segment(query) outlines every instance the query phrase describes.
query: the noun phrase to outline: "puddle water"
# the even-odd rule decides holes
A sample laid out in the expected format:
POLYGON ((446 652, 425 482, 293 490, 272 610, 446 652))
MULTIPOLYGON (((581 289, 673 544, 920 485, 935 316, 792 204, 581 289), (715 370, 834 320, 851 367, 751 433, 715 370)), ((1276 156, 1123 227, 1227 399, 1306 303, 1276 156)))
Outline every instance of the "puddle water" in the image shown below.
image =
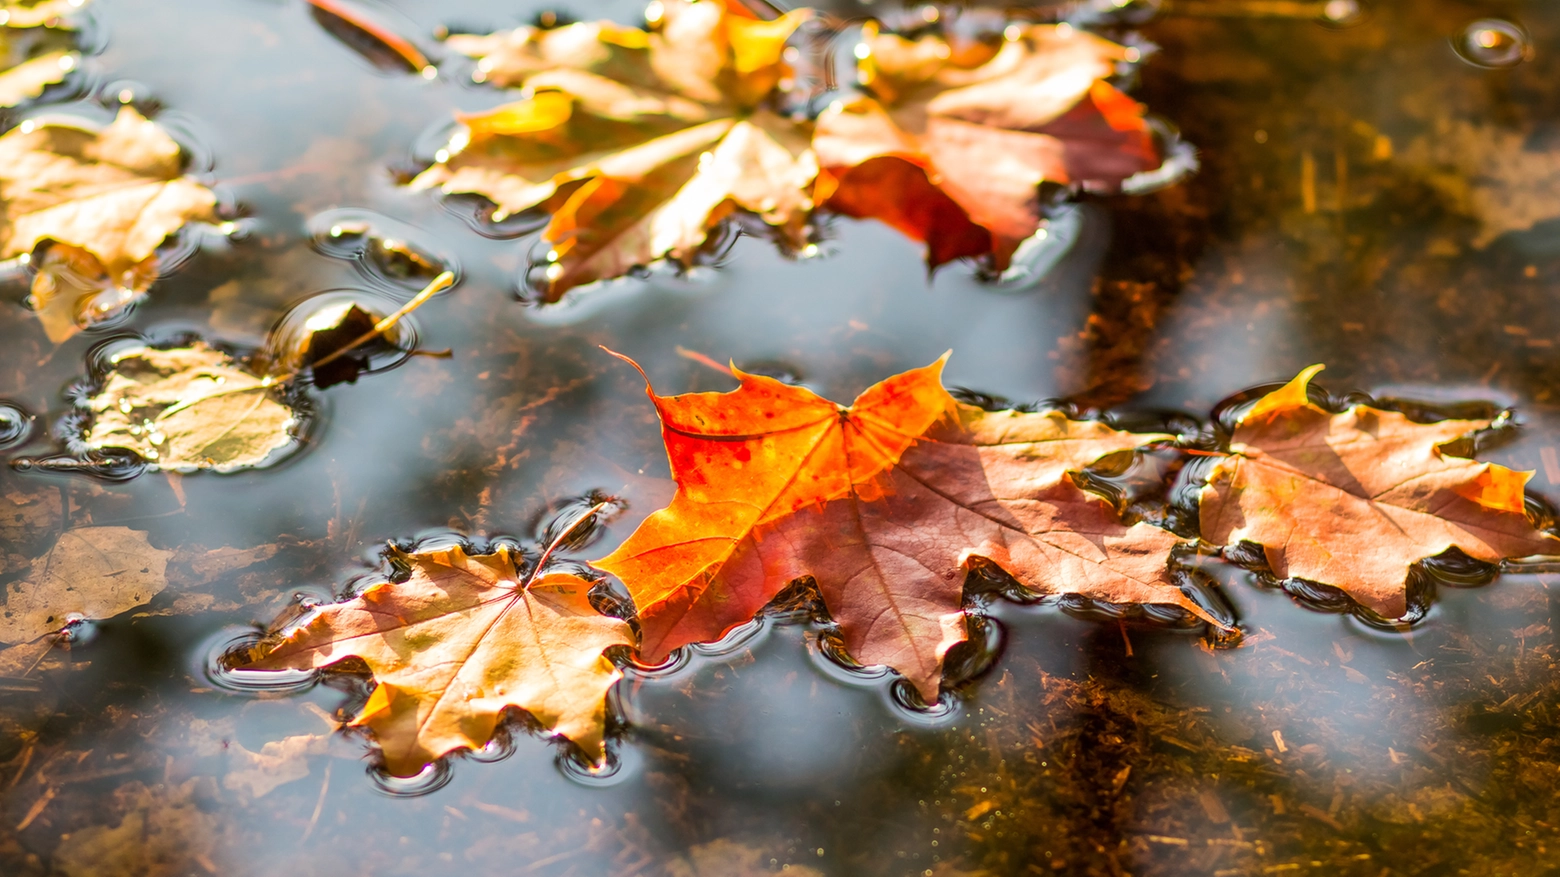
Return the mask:
MULTIPOLYGON (((879 225, 839 220, 816 258, 787 261, 763 241, 740 237, 719 267, 610 283, 549 309, 519 302, 536 237, 518 225, 490 237, 472 231, 472 207, 396 185, 451 117, 504 101, 430 36, 438 29, 479 32, 533 20, 544 4, 416 0, 361 4, 440 66, 430 79, 345 42, 301 1, 97 0, 82 70, 51 105, 6 116, 65 112, 105 121, 125 101, 162 121, 192 154, 191 171, 216 187, 232 232, 187 234, 176 267, 123 322, 50 344, 8 280, 0 336, 0 443, 9 458, 59 455, 71 388, 106 339, 196 336, 245 352, 261 349, 277 322, 308 320, 299 303, 389 312, 445 267, 460 281, 419 310, 358 380, 313 391, 307 446, 270 468, 222 475, 0 469, 3 581, 18 581, 68 526, 130 526, 170 553, 171 587, 151 602, 0 678, 0 871, 12 875, 355 874, 722 875, 1321 874, 1542 874, 1560 866, 1557 569, 1513 566, 1485 587, 1439 586, 1412 630, 1384 630, 1267 586, 1234 565, 1204 562, 1247 633, 1242 646, 1217 650, 1166 621, 978 596, 988 644, 935 711, 908 708, 890 673, 832 662, 827 628, 796 615, 772 618, 658 669, 630 667, 615 693, 610 763, 594 772, 514 719, 496 744, 408 781, 375 777, 364 738, 330 729, 368 697, 361 676, 234 678, 211 659, 281 612, 331 598, 375 570, 385 542, 514 539, 531 546, 596 490, 623 500, 627 509, 568 556, 601 556, 671 495, 664 454, 640 377, 597 345, 636 357, 663 393, 730 387, 701 357, 795 379, 837 400, 952 349, 948 383, 1021 402, 1048 399, 1196 428, 1222 398, 1324 361, 1323 386, 1443 406, 1473 400, 1516 409, 1519 425, 1482 456, 1536 474, 1531 488, 1560 500, 1560 306, 1560 131, 1548 113, 1560 91, 1560 8, 1540 2, 1265 3, 1249 0, 1131 4, 1122 12, 1156 45, 1135 94, 1200 150, 1201 172, 1183 184, 1141 197, 1091 198, 1056 221, 1072 247, 1034 256, 1047 276, 989 286, 956 264, 927 279, 918 247, 879 225)), ((564 11, 636 21, 639 0, 596 0, 564 11)))

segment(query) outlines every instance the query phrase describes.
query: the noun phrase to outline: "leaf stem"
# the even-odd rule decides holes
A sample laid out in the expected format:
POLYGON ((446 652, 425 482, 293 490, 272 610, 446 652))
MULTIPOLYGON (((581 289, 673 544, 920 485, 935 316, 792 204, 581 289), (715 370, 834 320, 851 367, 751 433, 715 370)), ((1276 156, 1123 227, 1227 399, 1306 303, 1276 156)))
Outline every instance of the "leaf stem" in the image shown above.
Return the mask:
POLYGON ((522 590, 528 589, 544 567, 552 555, 561 544, 566 539, 585 522, 591 519, 609 504, 605 502, 601 502, 596 504, 575 520, 557 536, 541 555, 532 571, 521 586, 522 590))

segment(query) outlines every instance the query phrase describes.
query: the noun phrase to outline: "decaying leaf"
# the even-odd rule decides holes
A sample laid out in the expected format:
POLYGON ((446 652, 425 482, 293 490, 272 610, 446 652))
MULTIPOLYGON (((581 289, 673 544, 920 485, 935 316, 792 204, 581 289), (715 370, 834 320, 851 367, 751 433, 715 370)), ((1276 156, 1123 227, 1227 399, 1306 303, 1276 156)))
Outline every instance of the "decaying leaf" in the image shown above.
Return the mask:
POLYGON ((85 403, 94 416, 82 439, 88 449, 120 448, 133 451, 155 468, 174 470, 210 469, 222 472, 258 465, 292 441, 289 432, 294 423, 294 413, 277 398, 277 384, 245 371, 232 357, 198 342, 187 348, 159 349, 140 345, 117 353, 102 389, 85 403))
POLYGON ((0 643, 15 644, 36 641, 63 628, 73 616, 89 619, 108 619, 147 603, 167 586, 166 567, 172 552, 151 547, 146 533, 118 526, 76 528, 63 533, 50 552, 34 560, 28 577, 6 587, 4 608, 0 613, 0 643))
POLYGON ((31 559, 28 555, 41 547, 42 540, 59 531, 63 515, 63 506, 60 489, 52 485, 42 486, 30 490, 13 482, 0 493, 0 559, 0 569, 7 572, 27 567, 31 559))
POLYGON ((322 389, 341 383, 353 383, 371 365, 371 357, 377 350, 394 346, 400 337, 398 327, 391 326, 372 341, 358 346, 350 346, 372 331, 385 314, 370 311, 354 301, 346 299, 330 303, 309 314, 305 320, 284 321, 273 330, 263 354, 265 369, 297 372, 309 369, 313 385, 322 389), (314 365, 334 355, 323 367, 314 365))
POLYGON ((1431 130, 1413 140, 1397 159, 1398 167, 1423 176, 1424 181, 1441 193, 1455 210, 1480 221, 1480 229, 1473 242, 1476 247, 1484 247, 1504 233, 1525 231, 1560 216, 1560 157, 1552 148, 1530 148, 1530 133, 1492 124, 1480 125, 1457 119, 1438 119, 1431 130))
POLYGON ((849 409, 771 378, 735 372, 742 385, 732 392, 650 397, 657 409, 678 492, 668 507, 651 515, 620 548, 592 565, 621 577, 639 608, 645 657, 656 662, 683 644, 712 641, 749 619, 791 580, 813 576, 854 660, 888 666, 909 679, 929 703, 937 698, 944 654, 966 636, 962 600, 965 567, 972 557, 985 557, 1040 592, 1082 594, 1106 602, 1176 604, 1212 621, 1174 585, 1166 568, 1176 536, 1145 524, 1124 526, 1109 503, 1078 488, 1067 472, 1164 436, 1123 433, 1100 423, 1071 421, 1059 412, 989 412, 957 402, 940 384, 943 361, 886 380, 862 393, 849 409))
POLYGON ((387 769, 397 775, 414 775, 433 760, 453 750, 482 747, 491 738, 503 709, 513 706, 526 710, 555 734, 569 739, 598 762, 603 756, 605 693, 622 676, 602 652, 612 646, 634 644, 627 624, 600 614, 588 603, 589 581, 567 574, 545 574, 524 588, 512 554, 504 547, 489 555, 469 556, 458 547, 397 556, 412 572, 403 583, 379 582, 347 602, 320 607, 313 615, 260 644, 250 653, 250 669, 314 669, 357 656, 368 664, 378 685, 354 725, 370 728, 382 748, 387 769))
POLYGON ((68 48, 69 39, 63 35, 70 30, 64 19, 85 5, 86 0, 46 0, 36 3, 15 2, 0 4, 0 107, 14 107, 28 99, 38 97, 48 85, 59 83, 79 64, 80 54, 68 48))
MULTIPOLYGON (((774 867, 769 864, 771 857, 762 850, 725 838, 692 847, 685 856, 673 860, 666 865, 667 877, 759 877, 775 873, 774 867)), ((788 877, 821 877, 821 872, 802 864, 787 864, 784 870, 788 877)))
POLYGON ((1306 387, 1322 366, 1311 366, 1280 389, 1260 399, 1242 418, 1230 443, 1231 455, 1218 463, 1201 495, 1201 529, 1205 539, 1226 545, 1245 540, 1262 546, 1273 573, 1339 587, 1365 606, 1386 617, 1400 617, 1406 610, 1406 582, 1410 565, 1455 547, 1478 560, 1493 561, 1516 556, 1560 554, 1560 539, 1536 530, 1524 512, 1524 486, 1531 474, 1448 455, 1443 445, 1490 425, 1490 421, 1461 419, 1416 424, 1400 413, 1358 404, 1335 415, 1309 402, 1306 387))
POLYGON ((760 21, 735 0, 666 0, 654 4, 649 31, 596 21, 547 30, 527 27, 486 36, 451 37, 451 47, 478 58, 479 77, 498 85, 522 87, 523 98, 488 112, 462 116, 460 132, 434 165, 413 181, 413 187, 487 196, 506 215, 541 208, 554 217, 543 236, 551 248, 545 277, 549 301, 575 286, 614 277, 661 259, 688 261, 704 246, 710 231, 736 209, 753 213, 793 244, 805 243, 805 224, 813 206, 809 192, 817 171, 806 128, 762 106, 789 69, 782 56, 786 41, 809 14, 801 9, 773 21, 760 21))
MULTIPOLYGON (((63 118, 32 119, 0 136, 0 260, 29 255, 41 244, 61 244, 76 249, 39 274, 33 292, 37 310, 70 316, 73 331, 87 318, 104 315, 102 292, 115 292, 119 307, 143 293, 156 275, 155 250, 186 222, 214 219, 215 197, 210 190, 182 173, 179 146, 155 124, 126 105, 108 127, 91 131, 82 120, 63 118), (98 302, 84 309, 73 302, 56 302, 79 281, 98 302)), ((53 341, 60 341, 64 316, 45 320, 53 341)))
POLYGON ((817 199, 832 211, 863 218, 876 218, 925 243, 931 267, 962 257, 989 255, 995 268, 1004 269, 1020 242, 1037 232, 1041 219, 1038 187, 1045 182, 1113 189, 1131 175, 1157 167, 1161 162, 1139 105, 1105 81, 1132 50, 1066 25, 1014 25, 1000 46, 985 52, 955 51, 946 40, 933 35, 911 40, 865 27, 860 48, 860 80, 872 96, 836 104, 819 117, 813 144, 821 167, 817 199))
POLYGON ((110 798, 115 808, 125 814, 116 825, 90 825, 71 834, 68 842, 61 843, 51 858, 53 868, 65 877, 183 877, 190 874, 216 874, 215 860, 222 860, 222 852, 238 842, 238 829, 210 807, 218 792, 210 777, 199 777, 178 784, 168 783, 149 786, 135 780, 115 790, 110 798))

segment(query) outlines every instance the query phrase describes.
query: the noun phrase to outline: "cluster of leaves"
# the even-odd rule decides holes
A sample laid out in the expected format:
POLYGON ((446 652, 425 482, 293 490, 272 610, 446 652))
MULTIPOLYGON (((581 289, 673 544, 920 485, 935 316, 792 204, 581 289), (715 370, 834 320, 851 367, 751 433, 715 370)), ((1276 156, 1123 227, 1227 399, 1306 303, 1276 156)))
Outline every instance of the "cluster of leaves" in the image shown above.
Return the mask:
POLYGON ((857 50, 859 94, 835 100, 814 120, 792 61, 801 57, 792 37, 815 15, 805 8, 765 21, 735 0, 668 0, 652 4, 644 29, 599 22, 521 28, 484 36, 451 36, 449 46, 477 60, 476 80, 519 91, 520 99, 486 112, 459 116, 456 136, 411 186, 486 196, 497 206, 496 218, 538 210, 552 217, 542 237, 549 248, 539 283, 552 302, 572 288, 666 260, 688 264, 710 243, 712 230, 736 214, 756 220, 791 253, 809 245, 815 209, 882 221, 925 243, 931 268, 962 257, 982 257, 995 270, 1005 269, 1019 244, 1041 228, 1041 184, 1109 189, 1161 163, 1141 107, 1106 81, 1137 52, 1067 25, 1011 25, 988 40, 955 42, 941 34, 908 39, 866 24, 857 50))
MULTIPOLYGON (((448 38, 452 47, 477 59, 477 78, 520 91, 519 101, 463 118, 455 141, 411 185, 486 195, 503 213, 549 212, 547 297, 664 259, 688 264, 710 245, 714 228, 740 215, 768 228, 793 251, 809 246, 816 210, 880 219, 927 243, 930 265, 977 256, 999 270, 1041 225, 1041 183, 1110 188, 1160 161, 1140 108, 1106 81, 1134 51, 1065 25, 1018 25, 973 41, 940 34, 907 39, 866 24, 858 49, 860 93, 835 101, 816 119, 797 101, 797 30, 818 16, 801 9, 768 21, 728 0, 676 0, 652 5, 644 29, 599 22, 448 38)), ((123 314, 158 279, 160 249, 188 223, 217 221, 215 192, 185 172, 180 146, 124 99, 107 127, 74 117, 33 117, 0 136, 0 256, 32 270, 30 305, 55 344, 123 314)), ((79 408, 80 436, 65 438, 77 456, 130 455, 155 469, 227 471, 258 465, 291 443, 299 417, 286 400, 288 380, 308 365, 317 386, 353 379, 366 364, 360 355, 344 357, 378 317, 359 310, 317 330, 302 348, 244 361, 202 341, 174 349, 120 350, 79 408)), ((343 4, 316 0, 317 18, 379 42, 410 69, 437 73, 414 46, 343 4)), ((58 29, 73 0, 7 7, 7 27, 58 29)), ((77 64, 72 54, 53 64, 57 71, 77 64)))
MULTIPOLYGON (((216 200, 211 190, 184 174, 180 147, 171 137, 128 105, 106 128, 80 118, 47 116, 30 119, 0 136, 0 259, 30 263, 34 271, 30 302, 50 340, 58 344, 83 329, 113 317, 146 292, 159 274, 156 252, 168 236, 190 221, 214 221, 216 200)), ((14 107, 38 96, 80 66, 80 52, 70 49, 71 17, 86 0, 44 0, 34 3, 8 3, 0 7, 0 47, 6 67, 0 71, 0 107, 14 107)))
POLYGON ((379 685, 355 722, 376 734, 390 772, 412 775, 448 751, 485 745, 505 707, 519 707, 599 761, 602 757, 605 692, 620 675, 602 653, 615 646, 636 646, 642 660, 658 664, 683 645, 714 642, 755 617, 790 583, 812 580, 852 662, 890 666, 928 702, 937 701, 948 649, 967 638, 964 580, 973 567, 995 565, 1035 595, 1078 595, 1101 603, 1169 605, 1221 629, 1231 625, 1183 589, 1174 555, 1196 547, 1260 546, 1273 575, 1330 585, 1383 616, 1403 615, 1411 566, 1454 549, 1481 561, 1560 553, 1560 539, 1538 528, 1525 512, 1525 473, 1455 455, 1449 445, 1492 424, 1487 420, 1412 421, 1401 413, 1359 404, 1334 414, 1309 401, 1314 366, 1248 407, 1215 461, 1201 495, 1201 540, 1125 518, 1110 501, 1087 490, 1082 470, 1106 458, 1176 438, 1127 432, 1055 411, 989 411, 959 402, 941 384, 942 361, 882 381, 844 407, 772 378, 731 370, 741 385, 732 392, 650 397, 660 417, 677 493, 612 553, 590 564, 621 579, 634 600, 633 626, 602 614, 587 598, 592 581, 573 572, 549 571, 549 559, 601 506, 575 521, 538 560, 521 562, 507 549, 473 557, 458 549, 391 554, 406 576, 385 578, 348 600, 288 621, 242 655, 256 669, 317 669, 354 657, 366 660, 379 685))

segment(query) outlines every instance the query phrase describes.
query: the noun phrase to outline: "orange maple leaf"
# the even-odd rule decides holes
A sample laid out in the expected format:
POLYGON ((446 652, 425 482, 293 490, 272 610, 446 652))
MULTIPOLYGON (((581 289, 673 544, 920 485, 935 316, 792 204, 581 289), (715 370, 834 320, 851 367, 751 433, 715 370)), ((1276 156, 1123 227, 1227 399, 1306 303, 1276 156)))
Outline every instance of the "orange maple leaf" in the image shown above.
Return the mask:
POLYGON ((495 554, 472 556, 457 548, 395 555, 412 570, 405 582, 376 582, 350 601, 321 607, 303 622, 252 649, 246 670, 319 669, 352 657, 364 659, 378 683, 363 710, 350 724, 370 728, 383 751, 386 769, 399 776, 414 775, 428 763, 452 750, 482 747, 493 735, 500 713, 509 706, 523 708, 554 733, 571 740, 596 761, 602 759, 606 692, 622 675, 602 652, 613 645, 634 645, 626 623, 600 614, 588 602, 589 581, 557 572, 524 583, 509 551, 502 547, 495 554))
POLYGON ((1201 494, 1201 528, 1204 538, 1223 545, 1246 541, 1261 545, 1274 574, 1336 586, 1381 616, 1400 617, 1406 610, 1406 582, 1410 565, 1454 547, 1481 561, 1560 552, 1560 539, 1535 529, 1524 512, 1524 484, 1532 474, 1446 454, 1441 446, 1491 424, 1486 420, 1450 420, 1416 424, 1402 414, 1359 404, 1335 415, 1309 402, 1306 387, 1322 365, 1307 368, 1282 388, 1262 398, 1241 418, 1231 442, 1231 455, 1218 462, 1201 494))
POLYGON ((1133 174, 1158 167, 1161 161, 1143 115, 1143 108, 1105 81, 1130 49, 1064 25, 1009 26, 1009 37, 996 50, 972 55, 933 35, 912 41, 868 27, 858 48, 861 82, 873 95, 833 106, 818 118, 813 143, 821 167, 816 200, 833 211, 856 217, 878 219, 927 244, 927 260, 932 267, 963 257, 989 255, 998 270, 1005 268, 1019 244, 1038 230, 1040 221, 1039 185, 1080 183, 1112 189, 1133 174))
POLYGON ((620 276, 663 259, 687 264, 707 245, 711 231, 740 209, 758 218, 791 248, 805 246, 816 166, 806 125, 777 114, 767 102, 791 69, 785 57, 786 42, 811 13, 800 9, 769 22, 760 20, 734 0, 656 0, 643 30, 602 21, 550 29, 525 27, 484 36, 451 36, 450 46, 479 59, 477 77, 496 85, 520 88, 518 100, 483 113, 459 115, 461 127, 435 164, 411 182, 413 187, 484 195, 499 208, 494 217, 540 209, 553 215, 542 237, 550 248, 543 276, 547 301, 555 301, 573 287, 620 276))
POLYGON ((1214 621, 1177 588, 1166 569, 1170 550, 1182 540, 1147 524, 1124 525, 1107 502, 1080 489, 1066 474, 1103 457, 1165 436, 1124 433, 1097 422, 1071 421, 1059 412, 989 412, 957 402, 940 384, 943 361, 890 378, 868 389, 847 409, 794 385, 732 369, 741 384, 735 391, 664 397, 647 390, 660 416, 677 493, 668 507, 650 515, 619 549, 592 564, 623 579, 638 606, 644 656, 657 662, 681 645, 715 640, 751 617, 791 580, 813 576, 854 660, 889 666, 904 675, 928 702, 936 701, 946 650, 966 638, 962 600, 964 573, 972 557, 988 558, 1031 587, 1046 593, 1076 593, 1115 603, 1171 603, 1214 621))

